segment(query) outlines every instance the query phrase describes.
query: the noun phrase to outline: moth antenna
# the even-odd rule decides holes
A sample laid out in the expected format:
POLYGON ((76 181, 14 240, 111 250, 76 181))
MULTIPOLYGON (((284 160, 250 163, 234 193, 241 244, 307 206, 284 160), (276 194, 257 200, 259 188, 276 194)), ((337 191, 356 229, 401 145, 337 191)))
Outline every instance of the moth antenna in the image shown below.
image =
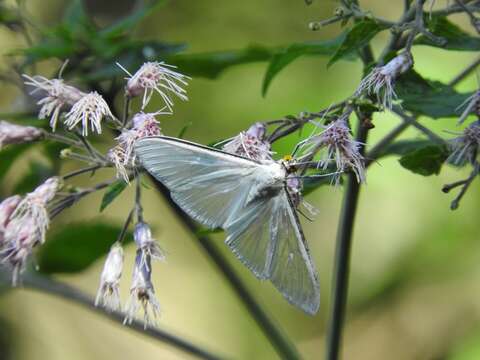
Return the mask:
POLYGON ((58 78, 61 79, 64 71, 67 66, 69 62, 69 59, 66 59, 63 63, 60 69, 58 74, 58 78))

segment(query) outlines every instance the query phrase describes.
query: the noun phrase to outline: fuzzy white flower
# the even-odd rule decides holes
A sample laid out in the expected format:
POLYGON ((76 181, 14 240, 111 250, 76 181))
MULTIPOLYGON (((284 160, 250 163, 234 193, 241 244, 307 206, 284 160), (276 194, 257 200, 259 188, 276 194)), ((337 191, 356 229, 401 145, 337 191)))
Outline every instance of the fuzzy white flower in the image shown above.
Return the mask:
POLYGON ((96 131, 99 135, 102 131, 101 124, 103 118, 108 117, 114 120, 114 117, 108 105, 101 95, 94 91, 87 94, 74 104, 71 109, 66 115, 65 125, 71 130, 76 126, 81 123, 82 127, 82 133, 84 136, 88 136, 89 127, 90 125, 91 130, 96 131))
POLYGON ((10 221, 11 216, 17 207, 21 200, 21 197, 18 195, 14 195, 3 200, 0 204, 0 247, 3 243, 4 237, 4 233, 8 224, 10 221))
POLYGON ((358 96, 363 93, 369 94, 374 94, 377 98, 378 102, 385 108, 391 109, 393 101, 397 96, 394 90, 394 83, 396 78, 410 69, 413 65, 413 59, 409 52, 404 52, 394 58, 384 66, 376 67, 362 80, 355 94, 358 96))
POLYGON ((73 105, 87 94, 74 87, 64 83, 63 79, 48 79, 42 76, 35 76, 31 77, 25 74, 22 76, 26 79, 25 84, 34 87, 34 90, 30 93, 33 95, 39 91, 45 93, 45 96, 36 103, 41 106, 38 116, 39 119, 43 119, 50 118, 50 125, 54 132, 61 112, 66 109, 65 108, 73 105))
POLYGON ((151 270, 150 257, 146 257, 146 261, 143 261, 143 254, 141 250, 137 250, 130 292, 130 296, 125 311, 126 315, 124 320, 124 324, 131 324, 137 312, 142 308, 144 315, 144 325, 145 329, 150 326, 155 324, 160 311, 160 305, 155 296, 153 285, 151 282, 151 270))
POLYGON ((307 151, 323 151, 323 156, 318 163, 318 167, 326 170, 332 162, 336 165, 338 175, 335 178, 338 183, 340 174, 350 169, 354 172, 359 183, 365 182, 365 168, 364 159, 360 152, 362 144, 354 140, 351 135, 347 122, 348 115, 342 116, 325 127, 324 131, 317 135, 310 137, 305 143, 307 151))
POLYGON ((251 159, 258 160, 267 160, 272 159, 271 145, 266 139, 266 128, 264 124, 260 123, 255 123, 246 131, 240 132, 240 134, 233 138, 222 147, 224 151, 251 159))
POLYGON ((133 75, 121 65, 117 63, 117 65, 129 75, 128 81, 126 87, 127 96, 132 97, 136 97, 143 94, 142 103, 142 110, 147 106, 154 92, 157 92, 162 98, 167 108, 172 111, 173 102, 170 97, 170 94, 173 94, 182 100, 188 100, 185 89, 181 86, 186 86, 189 77, 173 70, 175 66, 167 64, 163 62, 145 62, 137 72, 133 75))
POLYGON ((101 277, 100 284, 95 301, 95 306, 101 305, 110 311, 116 310, 120 310, 121 306, 120 295, 119 291, 120 279, 122 274, 124 257, 122 248, 120 244, 116 243, 112 245, 112 246, 105 262, 101 277))
POLYGON ((3 233, 3 237, 2 248, 0 252, 0 259, 2 263, 11 266, 13 275, 12 278, 13 285, 17 284, 19 277, 25 266, 27 260, 34 248, 45 241, 45 235, 49 225, 50 219, 47 209, 47 205, 55 196, 61 185, 61 179, 57 177, 52 177, 36 188, 33 192, 29 193, 16 205, 15 209, 9 217, 3 233))
POLYGON ((459 136, 451 140, 449 145, 451 152, 450 156, 449 156, 446 161, 458 166, 462 166, 468 162, 473 163, 478 153, 480 145, 480 121, 475 121, 466 128, 464 130, 462 133, 458 134, 459 136))
POLYGON ((140 222, 136 224, 134 231, 134 240, 137 246, 138 250, 140 250, 142 254, 141 262, 141 266, 147 263, 147 259, 151 258, 155 260, 165 261, 165 256, 163 251, 155 239, 153 239, 150 227, 144 222, 140 222))
POLYGON ((135 166, 136 156, 135 157, 134 146, 136 141, 144 137, 153 136, 157 136, 162 134, 159 122, 155 118, 156 115, 163 114, 162 112, 152 113, 146 113, 140 112, 135 115, 132 120, 133 125, 131 129, 125 130, 116 139, 119 143, 109 151, 107 157, 115 166, 117 170, 117 176, 123 178, 128 184, 129 178, 127 168, 135 166))
POLYGON ((5 145, 12 144, 16 144, 33 141, 39 139, 43 136, 42 130, 38 128, 30 126, 23 126, 12 124, 6 121, 0 121, 0 149, 5 145))

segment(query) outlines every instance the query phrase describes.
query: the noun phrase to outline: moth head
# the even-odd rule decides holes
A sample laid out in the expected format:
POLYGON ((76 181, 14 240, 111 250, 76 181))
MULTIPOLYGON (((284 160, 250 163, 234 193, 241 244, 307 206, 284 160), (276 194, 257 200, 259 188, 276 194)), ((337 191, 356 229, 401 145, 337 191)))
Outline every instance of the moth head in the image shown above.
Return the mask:
POLYGON ((296 172, 297 170, 296 162, 292 155, 288 154, 282 158, 282 162, 288 174, 290 174, 296 172))

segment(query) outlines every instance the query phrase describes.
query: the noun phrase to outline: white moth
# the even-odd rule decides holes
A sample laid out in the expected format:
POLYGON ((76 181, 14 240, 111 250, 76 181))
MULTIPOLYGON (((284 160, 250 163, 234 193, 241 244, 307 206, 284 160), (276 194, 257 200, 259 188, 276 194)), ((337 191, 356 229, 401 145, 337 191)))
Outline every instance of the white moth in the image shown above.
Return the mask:
POLYGON ((226 243, 237 257, 261 280, 270 280, 289 302, 312 316, 318 311, 320 300, 320 292, 318 279, 296 211, 286 187, 286 179, 290 170, 288 162, 268 160, 256 161, 190 142, 174 138, 160 136, 140 139, 136 144, 136 152, 144 168, 169 189, 173 200, 192 218, 210 228, 223 228, 227 234, 226 243))

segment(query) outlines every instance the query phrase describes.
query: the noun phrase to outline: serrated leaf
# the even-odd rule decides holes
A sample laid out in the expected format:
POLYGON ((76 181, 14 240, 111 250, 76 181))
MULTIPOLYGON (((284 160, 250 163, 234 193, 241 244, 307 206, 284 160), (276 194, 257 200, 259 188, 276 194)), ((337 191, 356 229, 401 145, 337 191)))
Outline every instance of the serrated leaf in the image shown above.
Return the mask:
POLYGON ((123 191, 127 186, 127 184, 124 180, 120 179, 108 186, 105 192, 101 202, 100 211, 101 212, 113 202, 123 191))
POLYGON ((428 176, 439 173, 443 164, 448 157, 448 153, 445 147, 434 145, 428 145, 406 154, 399 159, 400 164, 405 168, 417 174, 428 176))
MULTIPOLYGON (((111 246, 116 240, 121 231, 121 227, 103 223, 78 223, 70 224, 52 233, 47 235, 47 241, 40 247, 36 258, 39 266, 39 270, 44 273, 70 273, 82 271, 92 264, 101 257, 107 254, 111 246)), ((131 241, 131 234, 128 234, 124 240, 131 241)))
POLYGON ((287 47, 276 52, 273 56, 269 64, 263 81, 262 90, 262 94, 264 97, 274 77, 282 70, 296 59, 304 55, 332 55, 343 41, 344 35, 342 35, 333 40, 316 42, 300 43, 295 43, 287 47))
POLYGON ((211 79, 217 78, 223 71, 232 66, 236 65, 269 60, 274 53, 274 49, 258 45, 252 45, 242 50, 237 50, 195 54, 179 54, 167 58, 167 62, 176 65, 180 71, 188 75, 198 77, 205 77, 211 79))
POLYGON ((396 80, 395 91, 398 96, 402 101, 402 107, 418 115, 425 115, 433 118, 452 117, 458 116, 458 108, 472 93, 459 93, 451 87, 440 82, 425 79, 412 69, 409 72, 402 75, 396 80))
POLYGON ((339 60, 348 56, 350 56, 357 51, 360 50, 371 41, 371 39, 381 31, 386 29, 386 27, 368 18, 356 23, 351 29, 346 31, 343 40, 326 66, 330 66, 339 60))
POLYGON ((448 50, 467 51, 476 51, 480 50, 480 38, 471 35, 464 31, 456 25, 451 22, 445 17, 433 17, 431 18, 427 16, 426 19, 427 25, 430 31, 436 36, 446 40, 445 44, 440 44, 423 35, 415 40, 414 44, 419 45, 425 45, 435 47, 437 47, 448 50))

